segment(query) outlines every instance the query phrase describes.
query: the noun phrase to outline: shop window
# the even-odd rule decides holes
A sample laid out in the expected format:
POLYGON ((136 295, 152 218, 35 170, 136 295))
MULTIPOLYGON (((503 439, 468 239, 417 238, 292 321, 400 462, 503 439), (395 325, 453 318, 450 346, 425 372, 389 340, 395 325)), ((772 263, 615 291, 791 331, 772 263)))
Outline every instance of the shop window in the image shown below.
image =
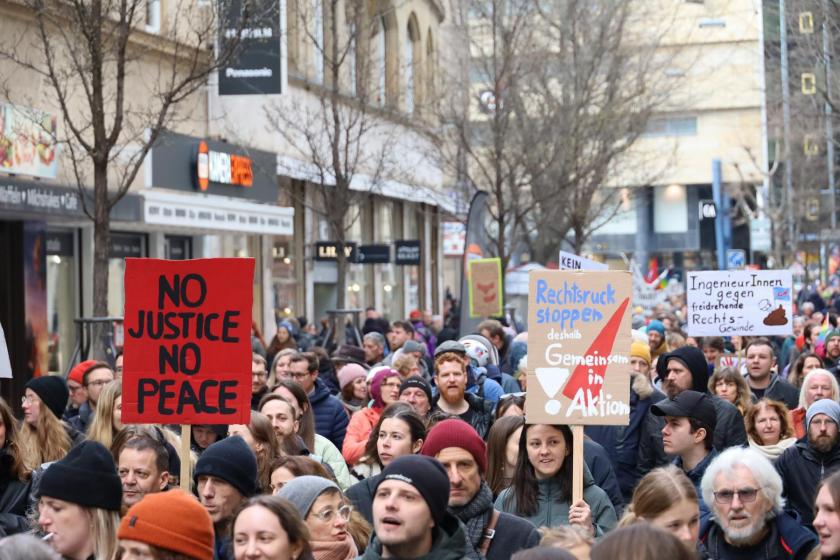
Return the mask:
POLYGON ((405 109, 408 114, 412 114, 415 108, 415 104, 420 100, 420 93, 417 84, 421 81, 417 79, 421 69, 420 60, 420 36, 417 22, 416 15, 412 13, 408 20, 404 45, 405 90, 405 109))
MULTIPOLYGON (((402 318, 403 313, 401 308, 402 294, 402 287, 397 275, 397 266, 393 262, 386 264, 376 264, 374 270, 379 294, 377 299, 380 303, 379 310, 386 318, 392 321, 402 318)), ((374 223, 374 239, 375 243, 391 245, 394 241, 399 222, 396 215, 397 204, 392 200, 378 200, 377 205, 377 214, 374 223)))
MULTIPOLYGON (((420 308, 420 267, 416 265, 401 266, 404 270, 404 289, 405 307, 408 311, 420 308)), ((405 239, 422 239, 421 230, 422 224, 419 218, 416 206, 413 204, 405 204, 404 224, 405 239)))
POLYGON ((697 117, 675 117, 673 118, 658 118, 650 119, 643 135, 652 137, 659 136, 692 136, 697 134, 697 117))
POLYGON ((298 309, 296 303, 296 282, 294 257, 291 240, 283 239, 275 239, 272 249, 272 271, 271 276, 273 299, 273 307, 275 311, 275 318, 279 320, 294 315, 302 314, 302 310, 298 309))
POLYGON ((312 59, 314 74, 313 78, 316 83, 320 84, 324 83, 325 66, 324 62, 326 50, 325 46, 324 27, 325 20, 324 15, 324 4, 323 0, 311 0, 312 22, 312 32, 311 32, 313 52, 312 59))
POLYGON ((108 314, 112 317, 122 317, 124 313, 124 286, 125 258, 147 257, 147 243, 145 235, 139 234, 112 232, 110 238, 110 244, 108 264, 109 273, 108 280, 108 314))
POLYGON ((165 244, 165 258, 169 260, 187 260, 192 258, 192 238, 187 236, 165 236, 164 242, 165 244))
POLYGON ((53 373, 61 373, 67 368, 75 345, 75 329, 73 320, 78 314, 78 263, 75 238, 73 231, 49 231, 46 235, 47 316, 49 337, 48 356, 48 370, 53 373))
POLYGON ((688 231, 687 191, 684 185, 673 184, 665 187, 655 187, 654 192, 654 232, 659 233, 683 233, 688 231))

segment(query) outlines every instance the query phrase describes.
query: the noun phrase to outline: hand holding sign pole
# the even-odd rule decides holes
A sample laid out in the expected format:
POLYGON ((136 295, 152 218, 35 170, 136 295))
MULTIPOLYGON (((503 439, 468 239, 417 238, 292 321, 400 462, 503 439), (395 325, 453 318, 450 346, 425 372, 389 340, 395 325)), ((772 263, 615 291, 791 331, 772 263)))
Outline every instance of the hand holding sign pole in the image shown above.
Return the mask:
MULTIPOLYGON (((182 424, 182 450, 189 450, 190 424, 241 424, 250 422, 251 368, 251 315, 253 296, 254 259, 205 259, 182 261, 169 261, 153 259, 126 259, 125 284, 125 332, 122 417, 125 423, 182 424)), ((181 486, 189 490, 189 454, 182 458, 181 486)))
POLYGON ((528 381, 526 413, 528 423, 569 424, 573 435, 573 504, 582 499, 583 479, 583 424, 611 425, 627 424, 629 420, 629 379, 630 319, 629 306, 632 293, 632 281, 630 273, 615 271, 590 271, 582 272, 541 270, 530 272, 529 300, 528 381))

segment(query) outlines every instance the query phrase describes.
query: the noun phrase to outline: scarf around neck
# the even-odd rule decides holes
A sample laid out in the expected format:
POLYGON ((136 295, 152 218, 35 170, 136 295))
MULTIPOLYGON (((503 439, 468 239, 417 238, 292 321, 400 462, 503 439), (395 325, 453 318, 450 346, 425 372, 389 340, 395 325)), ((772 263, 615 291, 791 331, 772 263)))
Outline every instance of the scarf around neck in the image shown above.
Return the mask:
POLYGON ((355 543, 351 535, 348 533, 346 538, 342 542, 314 540, 310 541, 314 560, 351 560, 357 558, 358 552, 355 543))
POLYGON ((478 549, 484 534, 484 530, 490 519, 493 509, 493 495, 486 482, 482 481, 478 491, 471 501, 461 507, 448 507, 449 512, 463 522, 466 528, 467 540, 470 545, 470 550, 466 558, 473 560, 484 560, 484 556, 479 553, 478 549))
POLYGON ((760 445, 751 438, 749 438, 749 446, 758 451, 770 461, 774 461, 787 449, 796 443, 797 439, 792 437, 790 438, 782 439, 777 444, 769 445, 760 445))

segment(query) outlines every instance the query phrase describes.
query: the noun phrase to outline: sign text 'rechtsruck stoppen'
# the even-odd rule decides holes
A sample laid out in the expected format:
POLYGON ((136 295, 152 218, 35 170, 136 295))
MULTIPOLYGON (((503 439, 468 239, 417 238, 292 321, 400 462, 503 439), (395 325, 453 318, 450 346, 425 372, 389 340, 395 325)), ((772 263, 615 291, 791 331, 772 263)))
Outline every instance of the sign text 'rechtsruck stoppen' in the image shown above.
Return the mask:
POLYGON ((125 331, 122 420, 129 423, 198 424, 219 424, 248 423, 250 418, 251 372, 251 322, 254 259, 222 258, 179 261, 151 259, 126 259, 125 284, 125 331))
POLYGON ((611 271, 587 271, 583 272, 538 270, 529 273, 528 322, 528 377, 526 407, 526 416, 529 423, 586 425, 591 424, 614 425, 627 424, 629 418, 630 352, 632 278, 629 272, 611 271))

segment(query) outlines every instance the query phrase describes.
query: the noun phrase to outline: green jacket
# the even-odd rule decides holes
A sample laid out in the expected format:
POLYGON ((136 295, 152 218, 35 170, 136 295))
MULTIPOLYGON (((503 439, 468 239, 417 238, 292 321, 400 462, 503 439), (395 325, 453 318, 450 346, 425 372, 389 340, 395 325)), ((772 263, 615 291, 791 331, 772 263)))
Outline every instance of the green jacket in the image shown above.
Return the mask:
MULTIPOLYGON (((537 527, 555 527, 569 524, 568 518, 570 505, 569 501, 562 498, 560 479, 556 478, 538 481, 539 489, 537 510, 534 515, 529 516, 521 515, 517 510, 516 500, 512 487, 504 489, 496 499, 495 506, 498 510, 520 516, 532 523, 537 527)), ((595 484, 589 469, 584 467, 584 488, 583 497, 585 502, 589 505, 597 537, 616 527, 617 523, 616 513, 606 493, 595 484)))
POLYGON ((338 484, 343 491, 358 482, 350 473, 346 462, 340 452, 330 440, 318 434, 315 434, 314 441, 314 448, 313 453, 319 456, 322 461, 330 466, 338 484))
MULTIPOLYGON (((417 558, 414 560, 461 560, 468 556, 468 546, 464 527, 460 521, 447 512, 440 526, 434 529, 434 534, 432 548, 427 554, 417 558)), ((373 533, 364 554, 357 558, 363 560, 381 560, 382 545, 373 533)))

